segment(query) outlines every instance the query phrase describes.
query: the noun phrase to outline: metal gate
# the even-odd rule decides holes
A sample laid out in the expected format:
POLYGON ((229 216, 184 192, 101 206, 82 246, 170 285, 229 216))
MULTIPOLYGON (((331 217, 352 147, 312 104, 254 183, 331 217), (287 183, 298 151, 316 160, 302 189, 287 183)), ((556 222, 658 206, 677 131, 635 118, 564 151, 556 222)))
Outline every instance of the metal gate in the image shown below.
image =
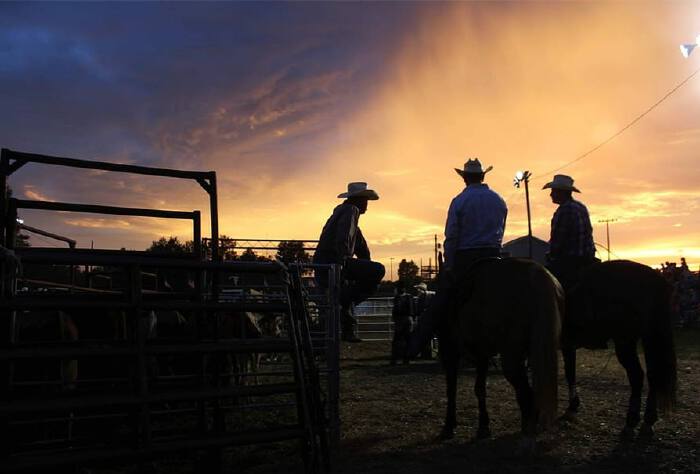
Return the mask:
MULTIPOLYGON (((190 179, 194 179, 210 194, 212 245, 207 260, 201 247, 200 211, 171 211, 21 200, 2 198, 2 228, 4 240, 2 267, 0 374, 0 430, 3 434, 0 471, 34 471, 62 466, 95 466, 145 462, 168 455, 193 462, 195 471, 220 472, 224 448, 297 439, 302 462, 308 472, 328 470, 328 444, 338 436, 337 285, 322 294, 304 284, 305 267, 257 262, 222 262, 218 254, 218 223, 215 173, 168 170, 18 153, 3 149, 0 164, 4 186, 8 176, 28 163, 36 163, 190 179), (133 251, 31 248, 13 249, 19 208, 187 219, 193 222, 194 247, 191 254, 167 257, 133 251), (41 266, 72 275, 66 282, 29 280, 17 271, 21 267, 41 266), (85 273, 75 271, 80 266, 99 267, 112 278, 108 288, 95 288, 87 282, 85 273), (279 321, 279 332, 254 334, 248 324, 256 317, 279 321), (163 273, 184 284, 159 288, 158 279, 163 273), (324 316, 312 317, 315 310, 324 316)), ((315 269, 337 275, 335 266, 315 269)))

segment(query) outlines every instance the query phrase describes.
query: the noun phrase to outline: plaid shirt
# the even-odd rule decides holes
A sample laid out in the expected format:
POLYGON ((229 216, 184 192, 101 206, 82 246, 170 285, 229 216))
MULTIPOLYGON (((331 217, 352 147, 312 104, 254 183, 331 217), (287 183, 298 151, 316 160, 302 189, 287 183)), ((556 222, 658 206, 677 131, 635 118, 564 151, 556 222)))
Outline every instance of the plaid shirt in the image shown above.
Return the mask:
POLYGON ((595 248, 592 235, 592 227, 587 208, 581 203, 572 199, 559 205, 551 221, 550 254, 552 258, 572 257, 595 257, 595 248))

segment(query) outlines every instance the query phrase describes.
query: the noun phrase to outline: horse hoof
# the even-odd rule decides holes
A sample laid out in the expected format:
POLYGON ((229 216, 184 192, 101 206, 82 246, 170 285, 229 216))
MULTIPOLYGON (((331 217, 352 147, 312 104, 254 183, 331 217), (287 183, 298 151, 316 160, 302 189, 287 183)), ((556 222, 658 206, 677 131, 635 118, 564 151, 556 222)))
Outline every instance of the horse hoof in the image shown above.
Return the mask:
POLYGON ((491 432, 489 427, 480 427, 477 431, 476 435, 476 439, 486 439, 491 437, 491 432))
POLYGON ((444 427, 443 428, 438 436, 438 440, 443 441, 450 440, 454 438, 455 436, 455 428, 444 427))
POLYGON ((652 424, 643 423, 640 427, 639 432, 640 437, 647 438, 652 438, 654 435, 654 430, 652 424))

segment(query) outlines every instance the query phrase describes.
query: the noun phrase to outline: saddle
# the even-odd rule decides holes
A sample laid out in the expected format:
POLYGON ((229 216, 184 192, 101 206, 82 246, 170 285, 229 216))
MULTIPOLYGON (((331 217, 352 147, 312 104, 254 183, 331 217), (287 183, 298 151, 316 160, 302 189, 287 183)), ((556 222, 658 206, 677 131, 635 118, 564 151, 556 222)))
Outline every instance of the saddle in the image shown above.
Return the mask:
MULTIPOLYGON (((467 267, 462 270, 455 271, 450 269, 443 270, 440 275, 440 286, 443 287, 443 272, 444 274, 444 289, 448 292, 453 309, 460 307, 468 301, 472 296, 477 276, 484 265, 501 260, 501 257, 482 257, 474 260, 467 267)), ((455 312, 451 311, 452 315, 455 312)))

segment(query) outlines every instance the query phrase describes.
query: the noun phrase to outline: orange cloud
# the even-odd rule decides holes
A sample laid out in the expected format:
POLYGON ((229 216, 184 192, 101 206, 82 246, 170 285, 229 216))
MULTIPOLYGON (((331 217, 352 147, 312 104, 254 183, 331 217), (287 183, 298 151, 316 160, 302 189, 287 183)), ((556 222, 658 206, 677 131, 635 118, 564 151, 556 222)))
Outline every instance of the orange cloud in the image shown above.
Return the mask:
POLYGON ((37 190, 34 185, 24 185, 24 196, 30 200, 47 201, 54 201, 45 195, 37 190))
POLYGON ((98 229, 104 228, 111 229, 128 229, 132 227, 132 225, 128 220, 118 219, 96 218, 84 218, 80 219, 65 219, 63 222, 68 225, 78 227, 98 229))

